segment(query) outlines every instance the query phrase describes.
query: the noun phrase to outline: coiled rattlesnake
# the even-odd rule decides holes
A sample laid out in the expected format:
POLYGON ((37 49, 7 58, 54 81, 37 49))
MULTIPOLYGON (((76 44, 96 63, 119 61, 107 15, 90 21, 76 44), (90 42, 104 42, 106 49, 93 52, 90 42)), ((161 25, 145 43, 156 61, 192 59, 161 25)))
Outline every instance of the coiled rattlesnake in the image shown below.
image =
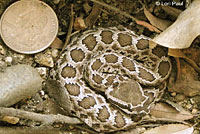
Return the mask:
POLYGON ((158 99, 160 88, 165 88, 164 82, 169 76, 171 69, 171 63, 167 55, 167 50, 159 45, 153 49, 149 49, 149 38, 142 36, 137 36, 134 32, 127 29, 107 28, 99 28, 94 30, 89 30, 78 36, 74 37, 58 61, 56 69, 53 70, 53 74, 55 79, 59 80, 65 90, 65 94, 70 97, 76 116, 78 117, 88 125, 97 131, 106 132, 114 131, 124 129, 134 124, 134 122, 131 116, 134 115, 144 114, 148 113, 153 103, 158 99))

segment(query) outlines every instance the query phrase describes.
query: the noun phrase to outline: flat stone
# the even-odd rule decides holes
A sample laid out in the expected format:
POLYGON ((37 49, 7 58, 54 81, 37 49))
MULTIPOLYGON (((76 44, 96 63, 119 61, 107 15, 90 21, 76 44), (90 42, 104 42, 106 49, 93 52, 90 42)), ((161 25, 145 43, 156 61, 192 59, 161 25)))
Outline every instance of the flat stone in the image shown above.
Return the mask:
POLYGON ((15 66, 8 67, 0 73, 0 106, 10 106, 18 102, 23 99, 25 99, 33 95, 38 91, 42 89, 42 80, 40 76, 36 70, 32 67, 28 65, 25 65, 21 64, 19 65, 13 65, 15 66))

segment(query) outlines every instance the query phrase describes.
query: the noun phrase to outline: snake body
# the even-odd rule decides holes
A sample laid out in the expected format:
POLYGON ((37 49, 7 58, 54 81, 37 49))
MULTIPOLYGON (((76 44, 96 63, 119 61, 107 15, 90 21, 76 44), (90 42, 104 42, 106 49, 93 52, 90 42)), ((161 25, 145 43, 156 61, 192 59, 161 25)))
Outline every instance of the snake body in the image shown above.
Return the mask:
POLYGON ((158 45, 154 49, 149 48, 149 41, 150 39, 144 36, 138 36, 132 31, 124 28, 120 30, 116 28, 97 28, 99 29, 89 30, 84 32, 78 36, 74 37, 58 61, 56 67, 53 71, 54 78, 60 82, 65 90, 65 94, 69 96, 70 100, 73 105, 74 113, 78 117, 89 126, 99 132, 108 132, 125 129, 134 124, 135 122, 132 116, 133 115, 147 114, 154 103, 158 98, 160 90, 165 88, 164 84, 171 71, 171 63, 167 55, 167 50, 158 45))

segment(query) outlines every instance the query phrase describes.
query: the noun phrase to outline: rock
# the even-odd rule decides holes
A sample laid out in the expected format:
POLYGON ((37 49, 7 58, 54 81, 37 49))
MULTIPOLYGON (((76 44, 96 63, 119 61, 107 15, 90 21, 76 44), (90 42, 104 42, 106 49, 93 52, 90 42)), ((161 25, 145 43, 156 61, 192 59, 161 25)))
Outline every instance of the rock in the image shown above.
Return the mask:
POLYGON ((196 103, 197 107, 200 107, 200 96, 196 96, 193 98, 195 105, 196 103))
POLYGON ((176 96, 176 92, 173 92, 172 91, 171 96, 175 97, 176 96))
POLYGON ((7 57, 6 56, 5 61, 7 64, 11 64, 13 60, 13 58, 11 57, 7 57))
POLYGON ((47 51, 40 53, 36 54, 34 58, 35 62, 36 62, 41 65, 49 67, 53 67, 54 65, 53 57, 52 56, 50 51, 48 49, 47 51))
POLYGON ((6 53, 5 49, 1 46, 3 45, 0 45, 0 54, 5 55, 6 53))
POLYGON ((195 108, 193 109, 192 110, 192 114, 196 114, 198 111, 199 110, 195 108))
POLYGON ((28 65, 25 65, 22 64, 18 65, 13 65, 15 66, 8 67, 0 73, 0 106, 10 106, 18 102, 23 99, 25 99, 31 96, 37 92, 38 91, 42 89, 42 80, 40 76, 36 70, 32 67, 28 65))
POLYGON ((186 108, 190 110, 192 107, 192 105, 191 104, 187 104, 186 107, 186 108))
POLYGON ((77 30, 82 30, 87 28, 87 27, 83 18, 81 17, 77 17, 75 20, 74 25, 74 29, 77 30))
POLYGON ((53 49, 52 52, 52 57, 55 58, 59 55, 59 53, 58 49, 53 49))
POLYGON ((21 61, 25 59, 27 57, 23 54, 17 53, 13 53, 12 55, 14 59, 19 60, 17 61, 21 61))
POLYGON ((192 98, 190 98, 191 105, 192 103, 194 106, 195 102, 193 98, 192 98))
POLYGON ((47 68, 45 67, 37 67, 36 69, 42 78, 46 78, 47 76, 47 68))
POLYGON ((53 0, 54 4, 59 4, 60 0, 53 0))
POLYGON ((20 119, 17 117, 8 116, 4 116, 1 120, 7 122, 11 124, 17 124, 18 123, 20 119))

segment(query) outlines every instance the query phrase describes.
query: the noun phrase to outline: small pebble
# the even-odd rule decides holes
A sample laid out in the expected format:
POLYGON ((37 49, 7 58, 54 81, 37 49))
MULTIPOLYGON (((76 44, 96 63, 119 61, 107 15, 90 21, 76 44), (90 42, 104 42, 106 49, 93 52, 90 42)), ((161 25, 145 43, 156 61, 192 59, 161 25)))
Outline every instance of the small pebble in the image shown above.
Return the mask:
POLYGON ((44 98, 47 99, 48 97, 47 93, 46 95, 45 93, 44 98))
POLYGON ((90 134, 88 132, 82 131, 81 130, 81 134, 90 134))
POLYGON ((69 125, 70 130, 71 129, 73 129, 75 128, 71 125, 69 125))
POLYGON ((46 93, 42 90, 41 89, 40 93, 43 97, 45 94, 46 93))
POLYGON ((192 114, 196 114, 198 111, 199 110, 195 108, 193 109, 192 110, 192 114))
POLYGON ((146 128, 142 127, 143 128, 138 128, 138 131, 142 133, 144 133, 146 130, 146 128))
POLYGON ((197 130, 193 130, 195 131, 191 134, 199 134, 200 132, 197 130))
POLYGON ((79 17, 78 16, 75 20, 74 25, 74 29, 77 30, 82 30, 86 28, 87 27, 83 18, 79 17))
POLYGON ((172 91, 171 96, 175 97, 176 96, 176 92, 173 92, 172 91))
POLYGON ((81 4, 82 2, 82 0, 76 0, 76 3, 81 4))
POLYGON ((46 78, 47 76, 47 68, 45 67, 37 67, 36 69, 42 78, 46 78))
POLYGON ((58 4, 60 1, 61 0, 53 0, 54 4, 58 4))
POLYGON ((62 124, 55 124, 54 126, 55 128, 59 128, 62 127, 62 124))
POLYGON ((17 117, 8 116, 4 116, 1 120, 7 122, 11 124, 17 124, 18 123, 20 119, 17 117))
POLYGON ((195 102, 193 98, 190 99, 191 104, 195 104, 195 102))
POLYGON ((5 55, 6 52, 4 48, 0 45, 0 54, 5 55))
POLYGON ((39 53, 34 56, 34 58, 35 62, 36 62, 41 65, 49 67, 53 67, 54 65, 53 57, 52 56, 50 51, 44 51, 46 52, 39 53))
POLYGON ((55 58, 59 55, 59 51, 57 49, 53 49, 52 52, 52 57, 55 58))
POLYGON ((177 105, 182 105, 183 107, 184 103, 185 102, 181 101, 177 103, 179 104, 177 105))
POLYGON ((23 54, 14 53, 13 56, 14 58, 21 61, 22 60, 25 58, 25 55, 23 54))
POLYGON ((7 64, 11 64, 13 60, 13 58, 11 57, 7 57, 6 56, 5 61, 7 64))
POLYGON ((187 104, 186 107, 187 109, 191 109, 192 107, 192 105, 191 104, 187 104))

